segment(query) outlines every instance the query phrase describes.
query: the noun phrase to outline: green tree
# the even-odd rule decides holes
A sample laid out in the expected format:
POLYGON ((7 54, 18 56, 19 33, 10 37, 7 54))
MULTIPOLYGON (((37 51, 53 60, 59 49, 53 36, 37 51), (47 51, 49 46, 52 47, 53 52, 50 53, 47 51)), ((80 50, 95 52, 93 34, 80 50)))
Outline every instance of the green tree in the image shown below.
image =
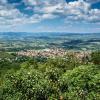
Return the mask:
POLYGON ((97 52, 93 52, 91 55, 91 59, 94 64, 100 65, 100 51, 95 51, 97 52))
POLYGON ((100 90, 99 92, 100 86, 100 79, 99 74, 100 76, 100 71, 99 67, 93 66, 88 66, 84 65, 86 66, 81 66, 68 71, 60 77, 60 86, 59 84, 60 90, 62 94, 65 98, 67 100, 100 100, 100 93, 99 95, 100 90))
POLYGON ((18 100, 16 99, 21 100, 47 100, 47 99, 49 96, 52 90, 50 89, 52 89, 50 85, 50 81, 47 79, 45 79, 44 75, 40 72, 34 69, 22 69, 24 68, 21 69, 15 73, 7 74, 5 79, 4 83, 1 88, 1 99, 4 100, 18 100))

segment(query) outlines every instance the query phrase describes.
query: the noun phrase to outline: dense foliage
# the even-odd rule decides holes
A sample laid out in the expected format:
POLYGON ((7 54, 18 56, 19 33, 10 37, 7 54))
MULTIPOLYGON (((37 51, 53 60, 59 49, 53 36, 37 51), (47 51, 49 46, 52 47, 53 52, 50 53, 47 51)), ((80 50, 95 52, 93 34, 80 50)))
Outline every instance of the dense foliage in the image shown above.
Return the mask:
POLYGON ((100 51, 95 51, 97 52, 93 52, 91 55, 92 59, 90 59, 94 62, 93 63, 98 65, 99 64, 100 66, 100 51))
POLYGON ((17 55, 12 54, 9 56, 7 56, 7 59, 1 58, 4 60, 0 60, 0 70, 2 69, 2 71, 0 71, 1 74, 0 81, 0 100, 100 100, 100 63, 99 61, 100 55, 95 52, 91 54, 91 59, 89 63, 83 62, 79 63, 79 62, 75 57, 69 56, 65 59, 61 58, 48 58, 48 59, 40 57, 33 58, 25 57, 18 57, 16 58, 17 55), (13 57, 10 56, 12 55, 13 57), (5 71, 6 69, 6 73, 5 71))

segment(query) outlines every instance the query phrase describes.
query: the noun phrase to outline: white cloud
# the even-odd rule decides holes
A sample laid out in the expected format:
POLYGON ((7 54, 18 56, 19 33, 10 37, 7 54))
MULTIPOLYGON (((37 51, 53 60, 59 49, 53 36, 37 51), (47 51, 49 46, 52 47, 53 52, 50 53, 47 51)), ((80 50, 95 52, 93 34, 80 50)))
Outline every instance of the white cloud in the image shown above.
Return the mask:
POLYGON ((87 20, 91 22, 100 22, 100 10, 96 9, 92 9, 89 11, 89 15, 87 19, 87 20))
POLYGON ((23 17, 23 14, 21 13, 16 9, 9 9, 11 10, 7 9, 3 9, 1 10, 0 11, 0 17, 3 17, 8 19, 11 18, 23 17))
POLYGON ((7 0, 0 0, 0 4, 7 4, 7 0))
POLYGON ((35 10, 36 12, 43 13, 50 13, 48 14, 53 13, 63 13, 64 11, 63 6, 60 4, 56 4, 58 5, 55 5, 51 6, 53 5, 47 6, 45 6, 41 8, 42 7, 36 7, 35 10))
POLYGON ((65 12, 66 16, 66 20, 69 20, 67 21, 71 20, 74 21, 72 20, 77 21, 94 22, 100 22, 100 16, 99 18, 100 14, 100 10, 98 9, 91 9, 90 4, 85 2, 81 0, 78 1, 67 3, 65 9, 66 9, 65 12))
POLYGON ((50 14, 43 14, 42 17, 42 19, 53 19, 59 16, 56 15, 50 14))
POLYGON ((23 0, 23 1, 26 5, 35 6, 33 5, 38 5, 38 0, 23 0))
POLYGON ((95 3, 100 2, 100 0, 84 0, 87 2, 91 3, 95 3))
POLYGON ((65 0, 23 0, 23 2, 27 5, 31 5, 32 6, 36 5, 37 7, 37 5, 41 6, 41 5, 45 6, 50 5, 55 5, 59 3, 65 3, 67 1, 65 0))
POLYGON ((6 4, 7 5, 0 5, 0 26, 5 25, 5 26, 8 25, 14 25, 16 23, 17 25, 19 23, 19 19, 21 23, 21 21, 22 19, 26 17, 26 16, 21 13, 18 9, 12 7, 8 7, 10 6, 6 4), (18 22, 18 23, 17 23, 17 22, 18 22))
MULTIPOLYGON (((33 10, 34 14, 31 16, 30 17, 26 15, 21 12, 16 8, 14 8, 14 5, 12 5, 8 4, 6 0, 0 0, 0 26, 3 25, 16 25, 20 24, 35 23, 39 22, 46 19, 53 19, 58 17, 65 18, 67 22, 68 21, 76 21, 93 22, 97 23, 100 22, 100 9, 92 9, 90 4, 82 0, 66 3, 65 4, 65 0, 23 0, 23 1, 27 6, 27 8, 25 9, 33 10)), ((91 0, 87 0, 89 1, 91 0)))

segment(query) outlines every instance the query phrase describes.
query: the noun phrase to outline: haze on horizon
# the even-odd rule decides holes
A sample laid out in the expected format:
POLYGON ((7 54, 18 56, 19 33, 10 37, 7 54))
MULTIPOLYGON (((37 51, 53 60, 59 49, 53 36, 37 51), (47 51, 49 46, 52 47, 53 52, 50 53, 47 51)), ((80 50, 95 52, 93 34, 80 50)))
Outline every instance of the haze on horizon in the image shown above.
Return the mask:
POLYGON ((59 32, 82 33, 99 33, 100 31, 100 0, 0 0, 0 32, 59 32))

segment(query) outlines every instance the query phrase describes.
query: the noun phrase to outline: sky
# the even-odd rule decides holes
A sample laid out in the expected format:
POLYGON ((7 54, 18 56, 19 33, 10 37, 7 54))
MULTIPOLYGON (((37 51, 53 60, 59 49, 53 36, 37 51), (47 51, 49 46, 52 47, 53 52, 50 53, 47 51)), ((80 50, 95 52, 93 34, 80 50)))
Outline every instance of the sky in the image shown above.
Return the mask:
POLYGON ((100 0, 0 0, 0 32, 63 32, 80 33, 99 33, 100 31, 100 0))

